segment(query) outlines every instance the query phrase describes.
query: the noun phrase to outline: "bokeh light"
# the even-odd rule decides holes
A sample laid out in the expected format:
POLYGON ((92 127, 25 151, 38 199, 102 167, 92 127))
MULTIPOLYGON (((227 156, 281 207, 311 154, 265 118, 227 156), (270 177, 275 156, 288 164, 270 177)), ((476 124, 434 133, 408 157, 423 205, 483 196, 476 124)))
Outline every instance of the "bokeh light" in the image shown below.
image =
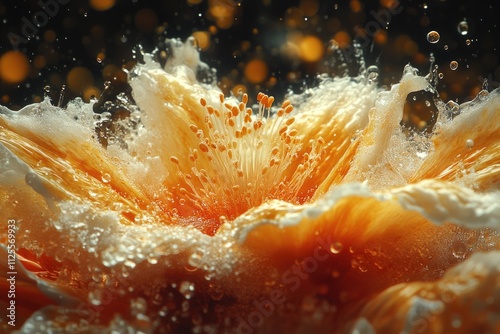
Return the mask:
POLYGON ((193 33, 193 37, 196 39, 198 47, 202 50, 205 50, 209 48, 211 43, 210 39, 210 35, 208 32, 204 31, 198 31, 193 33))
POLYGON ((150 33, 154 31, 158 25, 158 18, 156 13, 150 9, 146 8, 138 11, 135 15, 135 25, 139 31, 147 33, 150 33))
POLYGON ((87 87, 94 84, 94 79, 92 73, 88 69, 84 67, 79 66, 72 69, 68 74, 66 80, 67 80, 68 88, 75 93, 81 94, 87 87))
POLYGON ((0 76, 2 80, 8 83, 12 84, 16 84, 21 82, 26 79, 29 73, 30 68, 29 61, 25 54, 15 51, 9 51, 0 56, 0 76))
POLYGON ((323 56, 324 52, 324 48, 323 44, 319 38, 315 36, 306 36, 300 41, 299 45, 300 55, 301 59, 307 62, 315 62, 320 60, 323 56))
POLYGON ((262 60, 258 59, 254 59, 246 64, 244 74, 245 72, 245 77, 249 82, 254 84, 259 83, 265 80, 267 76, 268 72, 268 68, 266 63, 262 60))
POLYGON ((90 0, 89 2, 91 7, 96 10, 100 11, 104 11, 109 9, 113 7, 115 4, 116 0, 90 0))

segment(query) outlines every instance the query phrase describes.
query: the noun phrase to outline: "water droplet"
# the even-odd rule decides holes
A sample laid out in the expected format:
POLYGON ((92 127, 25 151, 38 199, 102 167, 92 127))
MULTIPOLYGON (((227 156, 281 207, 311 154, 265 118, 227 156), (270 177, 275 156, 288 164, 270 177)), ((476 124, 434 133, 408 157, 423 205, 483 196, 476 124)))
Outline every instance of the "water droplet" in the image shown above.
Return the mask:
POLYGON ((147 303, 145 299, 143 298, 139 298, 131 300, 130 304, 131 308, 131 313, 134 315, 143 314, 146 312, 147 308, 147 303))
POLYGON ((117 139, 115 137, 111 136, 107 138, 108 147, 109 146, 110 146, 116 143, 117 141, 117 139))
POLYGON ((202 257, 203 259, 204 254, 202 251, 198 250, 191 254, 191 255, 188 260, 188 266, 185 268, 189 271, 194 271, 202 266, 203 264, 202 257))
POLYGON ((102 59, 99 57, 96 58, 96 59, 98 63, 102 63, 102 59))
POLYGON ((51 92, 50 91, 50 87, 51 86, 47 85, 44 87, 44 91, 47 93, 51 92))
POLYGON ((470 45, 471 44, 471 40, 469 39, 466 40, 466 45, 470 45))
POLYGON ((489 93, 486 89, 481 90, 478 94, 477 97, 480 101, 484 100, 488 97, 489 93))
POLYGON ((154 264, 153 265, 158 263, 158 258, 153 254, 149 254, 146 259, 147 259, 147 260, 150 264, 154 264))
POLYGON ((444 50, 448 50, 449 46, 448 48, 448 45, 444 45, 444 50))
POLYGON ((473 147, 474 145, 474 141, 471 139, 467 139, 466 144, 467 148, 469 148, 469 149, 473 147))
POLYGON ((101 300, 102 296, 101 290, 97 290, 89 292, 89 300, 92 305, 96 305, 97 306, 101 304, 101 300))
POLYGON ((446 104, 446 105, 448 108, 453 114, 457 114, 459 110, 459 104, 452 100, 449 100, 446 104))
POLYGON ((212 284, 209 284, 209 294, 212 299, 217 301, 221 300, 224 295, 224 290, 218 285, 214 284, 210 283, 212 284))
POLYGON ((111 181, 111 177, 109 173, 103 173, 101 176, 101 181, 102 179, 103 183, 109 183, 111 181))
POLYGON ((450 68, 451 70, 455 70, 457 69, 459 64, 458 63, 457 61, 451 61, 450 64, 450 68))
POLYGON ((370 83, 377 82, 377 81, 379 74, 379 69, 377 66, 373 65, 367 68, 367 74, 368 80, 370 83))
POLYGON ((436 31, 431 31, 427 34, 427 38, 428 42, 433 43, 433 44, 438 42, 440 39, 440 34, 436 31))
POLYGON ((426 106, 428 107, 432 106, 431 105, 430 101, 426 100, 425 103, 426 106))
POLYGON ((438 75, 439 79, 443 79, 444 78, 444 74, 443 73, 439 73, 438 75))
POLYGON ((189 299, 193 296, 195 288, 194 284, 188 281, 182 281, 179 287, 179 292, 184 295, 185 299, 189 299))
POLYGON ((342 250, 343 249, 343 245, 339 242, 335 242, 330 245, 330 249, 331 253, 335 254, 339 254, 342 250))
POLYGON ((167 306, 163 306, 159 311, 160 318, 161 317, 165 317, 168 313, 168 308, 167 306))
POLYGON ((121 211, 122 210, 124 206, 123 203, 118 202, 114 202, 116 203, 113 203, 113 210, 117 211, 121 211))
POLYGON ((134 267, 135 269, 136 263, 134 261, 130 260, 127 260, 124 262, 125 266, 126 266, 133 269, 134 267))
POLYGON ((457 26, 457 31, 462 35, 466 35, 468 32, 468 24, 465 20, 460 22, 459 23, 457 26))
POLYGON ((460 259, 464 259, 466 254, 466 247, 464 243, 460 241, 457 241, 453 243, 452 248, 452 253, 455 258, 460 259))

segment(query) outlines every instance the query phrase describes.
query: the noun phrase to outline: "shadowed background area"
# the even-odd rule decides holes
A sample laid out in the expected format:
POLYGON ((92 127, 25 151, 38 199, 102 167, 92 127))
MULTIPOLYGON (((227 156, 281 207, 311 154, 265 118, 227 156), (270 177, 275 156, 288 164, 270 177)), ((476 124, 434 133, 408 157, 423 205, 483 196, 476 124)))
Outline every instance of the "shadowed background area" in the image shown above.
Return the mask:
POLYGON ((398 82, 405 64, 410 63, 425 73, 429 72, 431 52, 435 55, 440 81, 438 88, 443 100, 456 100, 460 102, 473 98, 480 91, 484 79, 488 77, 490 89, 500 85, 500 68, 495 37, 500 32, 497 24, 500 14, 498 3, 483 1, 456 2, 449 0, 423 2, 390 0, 370 1, 327 1, 311 0, 289 1, 180 0, 176 1, 104 0, 35 0, 31 1, 8 1, 0 3, 0 102, 11 109, 18 109, 27 104, 40 101, 48 93, 54 104, 59 103, 61 87, 66 87, 62 105, 74 97, 81 97, 86 101, 103 93, 106 81, 112 82, 107 93, 128 91, 124 69, 131 69, 140 58, 140 45, 147 53, 158 47, 157 58, 167 58, 169 49, 161 42, 168 38, 195 38, 204 61, 217 70, 218 85, 227 94, 245 91, 253 98, 259 90, 274 95, 279 101, 288 91, 299 92, 315 84, 319 72, 333 75, 356 74, 359 68, 352 45, 356 40, 362 49, 367 65, 379 65, 379 83, 386 85, 398 82), (430 43, 427 37, 430 31, 439 32, 439 40, 430 43))

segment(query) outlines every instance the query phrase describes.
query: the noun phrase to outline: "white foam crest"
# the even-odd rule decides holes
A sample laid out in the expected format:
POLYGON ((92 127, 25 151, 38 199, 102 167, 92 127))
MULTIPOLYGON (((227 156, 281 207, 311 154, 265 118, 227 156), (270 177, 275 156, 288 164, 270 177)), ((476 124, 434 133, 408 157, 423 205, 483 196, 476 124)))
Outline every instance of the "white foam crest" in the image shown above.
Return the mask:
POLYGON ((409 185, 404 187, 391 190, 390 195, 397 199, 404 209, 416 211, 434 223, 439 225, 448 222, 452 222, 459 225, 471 228, 487 228, 500 229, 500 192, 481 193, 477 193, 467 188, 454 185, 450 183, 439 182, 434 180, 424 180, 418 183, 409 185))

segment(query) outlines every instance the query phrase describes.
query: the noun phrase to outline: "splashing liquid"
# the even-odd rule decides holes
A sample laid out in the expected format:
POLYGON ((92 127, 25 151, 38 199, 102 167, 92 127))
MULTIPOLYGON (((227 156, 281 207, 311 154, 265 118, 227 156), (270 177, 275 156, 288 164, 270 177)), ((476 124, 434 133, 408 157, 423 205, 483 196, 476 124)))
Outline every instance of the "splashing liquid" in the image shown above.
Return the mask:
POLYGON ((32 289, 18 292, 47 299, 55 289, 60 296, 60 308, 41 307, 25 321, 21 331, 87 326, 83 330, 124 330, 150 332, 171 329, 266 332, 275 327, 286 332, 306 325, 324 332, 360 329, 386 331, 407 328, 414 312, 432 313, 443 328, 478 324, 464 301, 471 297, 489 311, 483 296, 499 292, 500 286, 486 282, 498 275, 498 234, 500 216, 498 138, 500 96, 493 90, 464 105, 435 101, 439 113, 429 134, 414 131, 407 135, 400 124, 408 94, 423 91, 435 94, 437 71, 433 66, 428 77, 419 77, 415 68, 407 66, 399 83, 387 90, 377 87, 378 68, 369 67, 356 77, 324 78, 319 85, 302 94, 293 94, 276 108, 272 97, 260 93, 255 106, 249 106, 249 96, 225 97, 217 87, 197 81, 195 73, 202 66, 192 42, 170 41, 174 52, 163 68, 149 56, 131 72, 130 81, 137 106, 129 105, 130 118, 114 120, 94 113, 94 104, 75 99, 64 110, 51 104, 48 99, 15 112, 0 108, 0 182, 5 204, 2 219, 17 217, 17 246, 26 250, 26 258, 17 263, 20 269, 34 263, 24 282, 32 289), (468 289, 451 289, 480 275, 484 278, 468 289), (383 303, 392 317, 379 315, 383 303), (102 131, 106 146, 96 135, 96 127, 102 131), (447 314, 461 317, 447 323, 447 314), (12 200, 31 205, 12 206, 12 200), (101 128, 111 122, 107 132, 101 128))

